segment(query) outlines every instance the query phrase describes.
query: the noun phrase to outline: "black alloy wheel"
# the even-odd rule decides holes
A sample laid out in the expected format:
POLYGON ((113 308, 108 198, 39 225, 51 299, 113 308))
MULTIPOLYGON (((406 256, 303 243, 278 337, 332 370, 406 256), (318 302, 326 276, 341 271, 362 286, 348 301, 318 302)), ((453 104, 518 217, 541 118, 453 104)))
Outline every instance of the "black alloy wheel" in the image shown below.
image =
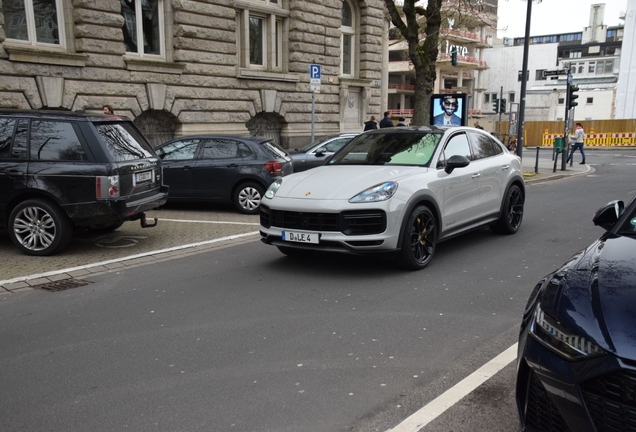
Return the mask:
POLYGON ((502 208, 502 212, 499 219, 495 224, 491 225, 491 230, 496 233, 501 234, 513 234, 518 231, 522 223, 524 208, 524 197, 520 188, 516 185, 512 185, 507 192, 502 208))
POLYGON ((48 256, 67 245, 71 239, 73 231, 73 226, 71 221, 63 210, 55 204, 45 199, 29 199, 17 205, 12 211, 9 218, 9 235, 16 246, 25 254, 36 256, 48 256))
POLYGON ((437 239, 437 230, 435 216, 428 207, 421 205, 414 209, 408 218, 405 228, 402 241, 402 246, 398 258, 400 265, 407 269, 416 270, 422 269, 428 265, 434 255, 437 239))

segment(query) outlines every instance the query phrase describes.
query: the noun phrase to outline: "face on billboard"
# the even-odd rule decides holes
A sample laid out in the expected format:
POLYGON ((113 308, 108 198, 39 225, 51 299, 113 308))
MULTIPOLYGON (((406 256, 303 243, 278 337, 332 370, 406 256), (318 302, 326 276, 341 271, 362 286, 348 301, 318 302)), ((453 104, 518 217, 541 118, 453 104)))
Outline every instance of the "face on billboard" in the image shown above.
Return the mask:
POLYGON ((434 95, 432 102, 432 120, 431 124, 436 125, 447 125, 458 126, 463 125, 463 105, 464 101, 463 98, 453 95, 434 95))
POLYGON ((450 117, 452 115, 457 111, 458 107, 458 102, 456 98, 447 98, 442 100, 442 105, 446 115, 450 117))

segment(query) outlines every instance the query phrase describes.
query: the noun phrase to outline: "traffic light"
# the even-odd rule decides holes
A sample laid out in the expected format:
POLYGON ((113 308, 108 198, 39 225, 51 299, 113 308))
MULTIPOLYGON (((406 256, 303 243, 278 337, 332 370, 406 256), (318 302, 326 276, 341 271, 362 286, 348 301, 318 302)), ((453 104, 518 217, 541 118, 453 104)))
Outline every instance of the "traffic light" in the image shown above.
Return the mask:
POLYGON ((504 98, 503 97, 500 101, 500 112, 502 113, 506 113, 506 104, 507 100, 504 98))
POLYGON ((493 98, 493 111, 496 113, 500 112, 499 111, 500 106, 500 102, 497 98, 493 98))
POLYGON ((575 85, 569 83, 568 88, 568 109, 570 109, 578 105, 578 102, 574 101, 579 97, 579 95, 574 93, 579 90, 579 87, 575 85))
POLYGON ((452 66, 457 66, 457 48, 455 47, 454 46, 451 50, 451 62, 452 66))

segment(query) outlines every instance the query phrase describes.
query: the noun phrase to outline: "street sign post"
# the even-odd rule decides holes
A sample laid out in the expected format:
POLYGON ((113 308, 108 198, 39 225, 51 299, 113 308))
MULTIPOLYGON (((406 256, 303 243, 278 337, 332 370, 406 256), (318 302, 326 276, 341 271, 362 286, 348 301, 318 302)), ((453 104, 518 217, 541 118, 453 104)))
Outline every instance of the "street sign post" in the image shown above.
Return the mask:
POLYGON ((317 64, 310 64, 309 70, 310 80, 310 89, 312 96, 312 103, 311 126, 311 142, 315 141, 314 140, 315 118, 315 94, 320 92, 321 72, 321 65, 317 64))

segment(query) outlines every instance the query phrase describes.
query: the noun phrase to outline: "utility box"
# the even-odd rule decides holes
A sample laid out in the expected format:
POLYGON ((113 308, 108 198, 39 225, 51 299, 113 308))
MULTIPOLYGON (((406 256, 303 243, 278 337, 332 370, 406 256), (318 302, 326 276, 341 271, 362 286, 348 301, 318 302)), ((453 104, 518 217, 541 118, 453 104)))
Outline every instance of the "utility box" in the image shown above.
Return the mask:
POLYGON ((559 154, 563 151, 563 138, 561 137, 556 137, 554 140, 554 145, 556 153, 559 154))

